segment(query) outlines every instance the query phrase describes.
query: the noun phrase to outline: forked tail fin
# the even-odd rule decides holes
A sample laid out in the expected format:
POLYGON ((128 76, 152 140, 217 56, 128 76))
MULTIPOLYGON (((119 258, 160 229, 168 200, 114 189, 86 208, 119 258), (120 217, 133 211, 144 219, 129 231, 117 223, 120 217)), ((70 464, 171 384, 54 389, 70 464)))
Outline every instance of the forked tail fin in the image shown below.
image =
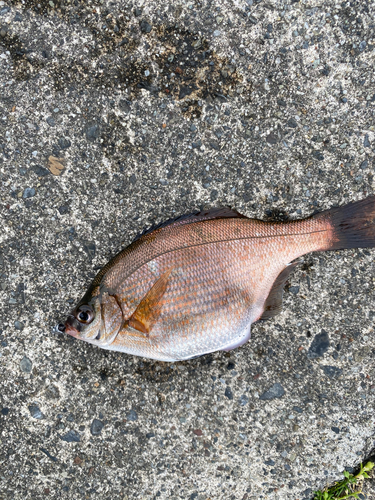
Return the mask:
POLYGON ((333 232, 327 250, 333 250, 353 248, 375 247, 375 196, 373 195, 361 201, 351 203, 337 208, 333 208, 315 215, 314 218, 320 219, 324 219, 331 225, 333 232))

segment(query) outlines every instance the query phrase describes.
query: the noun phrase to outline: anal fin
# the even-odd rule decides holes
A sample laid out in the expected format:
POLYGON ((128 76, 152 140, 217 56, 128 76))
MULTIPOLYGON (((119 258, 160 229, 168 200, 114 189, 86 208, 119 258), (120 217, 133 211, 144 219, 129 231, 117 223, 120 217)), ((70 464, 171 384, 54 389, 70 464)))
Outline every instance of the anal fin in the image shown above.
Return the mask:
POLYGON ((284 286, 290 274, 301 261, 297 260, 289 264, 278 276, 275 281, 265 302, 263 314, 259 319, 262 320, 266 320, 278 315, 282 308, 282 303, 284 288, 284 286))

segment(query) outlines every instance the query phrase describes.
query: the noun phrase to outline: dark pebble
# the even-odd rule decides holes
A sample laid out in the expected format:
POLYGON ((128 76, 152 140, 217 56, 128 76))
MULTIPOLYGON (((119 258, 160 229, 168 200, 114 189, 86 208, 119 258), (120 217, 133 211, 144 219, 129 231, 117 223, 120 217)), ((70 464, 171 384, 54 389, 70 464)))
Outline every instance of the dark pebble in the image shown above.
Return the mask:
POLYGON ((260 397, 261 400, 270 400, 278 398, 280 398, 285 394, 285 390, 284 389, 281 385, 280 383, 275 383, 269 390, 263 393, 260 397))
POLYGON ((303 409, 297 406, 293 406, 293 410, 299 413, 303 413, 303 409))
POLYGON ((323 156, 322 152, 318 151, 313 151, 312 154, 312 156, 316 159, 320 161, 324 160, 324 154, 323 156))
POLYGON ((138 419, 138 415, 136 411, 132 409, 133 410, 130 410, 126 418, 127 418, 128 421, 137 421, 138 419))
POLYGON ((135 185, 137 181, 137 179, 135 175, 133 174, 132 174, 129 179, 130 183, 133 185, 135 185))
POLYGON ((228 385, 225 390, 225 395, 229 400, 233 400, 233 394, 230 387, 228 385))
POLYGON ((23 323, 19 321, 15 321, 14 326, 16 329, 22 331, 24 327, 24 324, 23 323))
POLYGON ((268 460, 263 463, 267 465, 274 466, 275 464, 275 462, 271 459, 268 460))
POLYGON ((52 117, 47 117, 46 121, 48 124, 48 125, 52 127, 56 125, 56 122, 54 118, 52 117))
POLYGON ((309 348, 307 355, 308 359, 315 359, 321 357, 328 349, 330 344, 329 339, 328 333, 325 331, 323 329, 321 333, 316 335, 313 340, 309 348))
POLYGON ((210 197, 211 201, 215 201, 216 200, 218 195, 218 191, 216 190, 212 190, 210 194, 210 197))
POLYGON ((277 104, 281 107, 286 107, 287 104, 285 100, 279 99, 278 101, 277 99, 277 104))
POLYGON ((343 97, 342 99, 341 97, 341 102, 343 103, 347 103, 348 99, 347 101, 347 98, 343 97))
POLYGON ((9 411, 9 408, 7 407, 5 407, 1 409, 1 414, 4 415, 8 415, 9 411))
POLYGON ((23 198, 25 199, 30 198, 35 196, 36 192, 34 188, 26 188, 23 193, 23 198))
POLYGON ((320 367, 323 371, 325 375, 326 375, 330 378, 338 378, 343 372, 343 370, 339 368, 334 366, 322 365, 320 367))
POLYGON ((233 370, 235 368, 235 364, 233 362, 229 362, 227 366, 228 371, 229 370, 233 370))
POLYGON ((192 143, 192 147, 195 149, 200 148, 202 145, 202 141, 200 140, 197 141, 192 143))
POLYGON ((98 138, 100 133, 99 126, 96 124, 91 126, 86 129, 86 135, 87 139, 93 142, 98 138))
POLYGON ((129 39, 126 37, 125 37, 119 42, 118 46, 120 47, 125 45, 129 43, 129 39))
POLYGON ((289 292, 293 294, 297 295, 300 289, 300 287, 298 286, 292 286, 289 288, 289 292))
POLYGON ((155 436, 156 435, 152 432, 146 434, 146 438, 149 439, 155 436))
POLYGON ((20 367, 23 372, 26 373, 30 373, 32 369, 32 361, 28 358, 25 355, 20 362, 20 367))
POLYGON ((82 244, 85 251, 90 258, 94 258, 96 251, 96 247, 95 243, 87 240, 82 240, 82 244))
POLYGON ((67 206, 60 206, 58 209, 59 213, 62 215, 67 214, 69 211, 69 207, 67 206))
POLYGON ((39 447, 40 451, 41 451, 48 457, 52 460, 52 461, 57 462, 57 458, 51 455, 46 449, 41 447, 40 449, 39 447))
POLYGON ((60 436, 60 439, 66 442, 80 442, 80 436, 78 432, 73 430, 71 430, 62 436, 60 436))
POLYGON ((369 136, 367 133, 364 138, 364 147, 371 147, 371 145, 369 140, 369 136))
POLYGON ((35 172, 37 176, 42 177, 43 177, 49 174, 49 171, 45 168, 41 166, 37 165, 35 165, 31 167, 34 172, 35 172))
POLYGON ((248 403, 249 399, 246 395, 241 395, 239 399, 239 403, 241 406, 245 406, 248 403))
POLYGON ((335 433, 338 434, 340 433, 340 429, 337 427, 333 426, 332 428, 331 426, 331 430, 335 433))
POLYGON ((20 13, 16 13, 16 14, 13 20, 15 22, 20 22, 24 19, 23 18, 20 13))
POLYGON ((364 170, 365 169, 366 169, 368 165, 368 161, 367 159, 365 160, 360 164, 360 168, 364 170))
POLYGON ((295 119, 291 118, 290 118, 287 123, 287 127, 291 128, 295 128, 297 127, 297 123, 295 119))
POLYGON ((93 436, 96 436, 100 434, 104 426, 103 422, 97 419, 94 419, 92 422, 91 426, 90 431, 93 436))
POLYGON ((152 31, 152 27, 147 21, 143 20, 140 23, 140 28, 143 33, 150 33, 152 31))
POLYGON ((61 149, 68 149, 71 145, 71 141, 63 137, 61 137, 58 141, 58 143, 61 149))
POLYGON ((122 111, 128 113, 131 111, 131 102, 126 100, 121 100, 119 103, 119 107, 121 110, 122 111))
POLYGON ((31 416, 34 418, 39 420, 44 419, 44 416, 41 411, 38 405, 34 403, 28 407, 31 416))
POLYGON ((270 134, 266 137, 266 141, 270 144, 276 144, 278 141, 278 136, 276 134, 272 133, 270 134))

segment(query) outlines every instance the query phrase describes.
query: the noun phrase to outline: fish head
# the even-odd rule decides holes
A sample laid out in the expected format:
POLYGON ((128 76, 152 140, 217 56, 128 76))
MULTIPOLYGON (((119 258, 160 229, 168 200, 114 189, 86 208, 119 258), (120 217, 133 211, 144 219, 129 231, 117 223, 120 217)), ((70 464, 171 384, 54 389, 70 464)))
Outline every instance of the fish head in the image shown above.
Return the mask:
POLYGON ((101 293, 99 287, 90 294, 86 294, 72 311, 69 315, 64 325, 66 333, 78 339, 103 347, 109 345, 117 335, 121 327, 123 322, 121 309, 115 298, 107 293, 101 293))

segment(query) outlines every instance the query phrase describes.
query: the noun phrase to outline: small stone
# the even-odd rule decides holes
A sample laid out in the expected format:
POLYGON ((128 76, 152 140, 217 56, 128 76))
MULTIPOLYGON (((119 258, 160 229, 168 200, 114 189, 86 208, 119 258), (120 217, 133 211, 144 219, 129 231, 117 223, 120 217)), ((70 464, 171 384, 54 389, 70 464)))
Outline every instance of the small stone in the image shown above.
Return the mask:
POLYGON ((149 439, 155 436, 155 433, 151 432, 146 434, 146 438, 149 439))
POLYGON ((143 20, 140 23, 140 28, 143 33, 150 33, 152 31, 152 27, 147 21, 143 20))
POLYGON ((321 357, 328 349, 330 344, 329 339, 328 333, 326 331, 322 330, 321 334, 317 334, 314 338, 309 348, 307 355, 308 359, 315 359, 321 357))
POLYGON ((200 148, 202 145, 202 141, 200 140, 197 141, 192 143, 192 147, 195 149, 200 148))
POLYGON ((96 124, 94 124, 86 129, 86 136, 89 141, 93 142, 99 137, 100 133, 99 126, 96 124))
POLYGON ((215 201, 217 199, 218 195, 218 191, 216 190, 212 190, 210 194, 210 197, 211 201, 215 201))
POLYGON ((104 426, 103 422, 97 419, 94 419, 92 422, 91 426, 90 431, 93 436, 96 436, 100 434, 104 426))
POLYGON ((59 213, 62 215, 67 214, 69 211, 69 207, 67 206, 60 206, 58 209, 59 213))
POLYGON ((35 188, 26 188, 23 192, 22 197, 25 199, 30 198, 35 196, 36 192, 35 188))
POLYGON ((290 118, 287 123, 287 127, 291 128, 295 128, 297 127, 297 123, 295 119, 294 118, 290 118))
POLYGON ((62 436, 60 436, 60 439, 66 442, 80 442, 80 436, 78 432, 74 430, 71 430, 62 436))
POLYGON ((147 77, 150 75, 150 71, 149 70, 145 70, 144 75, 145 73, 146 78, 147 77))
POLYGON ((138 415, 136 411, 132 409, 133 410, 130 410, 126 418, 127 418, 128 421, 137 421, 138 419, 138 415))
POLYGON ((326 375, 330 378, 338 378, 343 372, 343 370, 337 367, 333 366, 325 365, 321 365, 320 367, 323 371, 325 375, 326 375))
POLYGON ((63 137, 62 137, 58 140, 58 144, 61 149, 68 149, 71 145, 71 141, 63 137))
POLYGON ((293 406, 293 410, 297 412, 298 413, 303 413, 303 409, 297 406, 293 406))
POLYGON ((220 30, 216 30, 213 32, 213 36, 215 37, 219 37, 221 34, 220 30))
POLYGON ((193 433, 198 436, 199 436, 199 437, 203 435, 203 434, 202 430, 198 429, 194 429, 196 430, 193 430, 193 433))
POLYGON ((335 433, 338 434, 340 433, 340 429, 337 427, 333 426, 332 428, 331 426, 331 430, 335 433))
POLYGON ((28 358, 25 355, 20 362, 20 367, 23 372, 26 373, 30 373, 32 369, 32 361, 28 358))
POLYGON ((368 148, 372 146, 371 145, 369 140, 369 136, 367 133, 364 138, 364 147, 368 148))
POLYGON ((52 117, 47 117, 46 119, 46 123, 47 122, 49 126, 54 127, 56 124, 56 122, 54 118, 52 117))
POLYGON ((278 136, 276 134, 272 133, 270 134, 266 137, 266 141, 270 144, 276 144, 278 141, 278 136))
POLYGON ((313 157, 320 161, 324 160, 324 154, 323 156, 322 152, 318 151, 313 151, 312 154, 313 157))
POLYGON ((280 398, 285 394, 285 390, 284 389, 281 385, 280 383, 275 383, 270 389, 263 393, 260 397, 261 400, 271 400, 276 398, 280 398))
POLYGON ((31 167, 33 171, 34 171, 37 176, 42 177, 43 177, 49 174, 48 170, 43 167, 39 165, 35 165, 31 167))
POLYGON ((235 368, 235 364, 233 362, 229 362, 227 366, 228 371, 229 370, 233 370, 235 368))
POLYGON ((246 395, 241 395, 239 399, 239 403, 241 406, 245 406, 248 403, 249 399, 246 395))
POLYGON ((360 168, 364 170, 365 169, 368 167, 368 161, 367 159, 365 160, 360 164, 360 168))
POLYGON ((9 412, 9 408, 7 407, 5 407, 1 409, 0 413, 5 416, 6 414, 7 416, 9 412))
POLYGON ((298 286, 292 286, 289 288, 289 292, 293 294, 297 295, 300 289, 300 287, 298 286))
POLYGON ((275 462, 271 459, 268 460, 263 463, 270 466, 274 466, 275 464, 275 462))
POLYGON ((228 385, 225 390, 225 395, 229 400, 233 400, 233 394, 231 389, 228 385))
POLYGON ((30 414, 33 418, 38 419, 40 420, 45 418, 37 404, 33 403, 28 407, 30 414))
POLYGON ((24 327, 24 324, 23 323, 19 321, 15 321, 14 323, 14 327, 18 330, 22 331, 24 327))

